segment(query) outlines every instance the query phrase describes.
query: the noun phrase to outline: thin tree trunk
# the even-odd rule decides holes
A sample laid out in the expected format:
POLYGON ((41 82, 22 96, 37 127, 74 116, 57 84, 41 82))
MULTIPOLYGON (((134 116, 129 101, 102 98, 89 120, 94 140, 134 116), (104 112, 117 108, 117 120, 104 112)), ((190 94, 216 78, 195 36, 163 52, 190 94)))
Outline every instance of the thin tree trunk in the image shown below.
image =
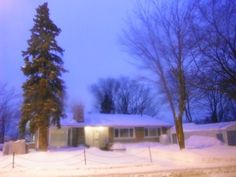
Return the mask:
POLYGON ((0 137, 0 144, 4 143, 4 138, 5 134, 4 136, 4 131, 2 127, 4 126, 2 125, 1 124, 0 137))
POLYGON ((178 118, 175 122, 176 126, 176 133, 179 145, 180 150, 184 149, 185 148, 184 135, 183 129, 182 120, 178 118))
POLYGON ((1 123, 0 132, 0 142, 1 144, 4 143, 5 131, 5 118, 3 117, 1 117, 1 120, 0 125, 1 123))
POLYGON ((192 122, 192 116, 190 108, 190 101, 188 95, 187 98, 185 109, 186 119, 190 122, 192 122))

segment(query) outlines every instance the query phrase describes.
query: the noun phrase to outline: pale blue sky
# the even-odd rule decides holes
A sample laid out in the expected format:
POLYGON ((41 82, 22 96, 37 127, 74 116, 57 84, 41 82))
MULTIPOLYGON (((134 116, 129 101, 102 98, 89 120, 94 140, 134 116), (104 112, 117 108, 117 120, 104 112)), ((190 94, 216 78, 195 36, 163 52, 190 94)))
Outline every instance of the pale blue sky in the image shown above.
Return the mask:
POLYGON ((69 72, 63 76, 66 83, 69 107, 73 102, 81 102, 85 104, 87 112, 92 109, 92 96, 88 88, 91 84, 96 82, 99 78, 106 77, 119 77, 120 75, 138 77, 138 69, 128 62, 133 60, 128 54, 122 51, 118 40, 118 36, 125 24, 124 20, 129 12, 130 14, 135 5, 135 0, 46 0, 0 0, 0 82, 6 83, 20 92, 22 83, 25 79, 20 69, 23 64, 23 59, 21 55, 21 51, 26 49, 27 45, 27 41, 30 37, 30 30, 33 25, 33 18, 35 14, 35 9, 44 2, 48 2, 51 17, 55 24, 63 30, 58 39, 58 43, 65 51, 63 58, 64 62, 64 66, 69 72))

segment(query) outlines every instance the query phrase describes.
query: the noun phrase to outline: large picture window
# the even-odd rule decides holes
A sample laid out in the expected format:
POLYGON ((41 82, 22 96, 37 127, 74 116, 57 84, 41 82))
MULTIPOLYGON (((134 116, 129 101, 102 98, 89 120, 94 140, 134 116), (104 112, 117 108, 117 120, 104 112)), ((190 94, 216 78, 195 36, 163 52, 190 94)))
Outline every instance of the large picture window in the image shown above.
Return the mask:
POLYGON ((115 128, 114 131, 114 137, 117 138, 134 138, 134 129, 132 128, 115 128))
POLYGON ((145 128, 145 137, 155 137, 160 136, 161 132, 161 129, 159 128, 145 128))

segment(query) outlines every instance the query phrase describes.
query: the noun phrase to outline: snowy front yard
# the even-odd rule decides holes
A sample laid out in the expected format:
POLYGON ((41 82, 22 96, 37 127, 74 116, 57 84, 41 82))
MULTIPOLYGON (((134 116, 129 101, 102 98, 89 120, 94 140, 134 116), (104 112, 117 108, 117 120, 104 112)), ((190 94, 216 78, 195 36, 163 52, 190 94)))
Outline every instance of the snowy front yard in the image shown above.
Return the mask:
MULTIPOLYGON (((75 148, 53 149, 47 152, 30 152, 29 154, 21 155, 16 155, 14 161, 14 169, 12 166, 13 157, 0 155, 0 177, 6 177, 26 176, 29 177, 33 176, 36 177, 42 176, 55 177, 78 176, 98 175, 102 176, 112 174, 131 174, 144 173, 149 174, 160 171, 166 174, 161 176, 169 176, 165 172, 183 169, 214 169, 227 167, 231 167, 230 175, 236 176, 236 147, 225 146, 211 140, 205 141, 202 138, 202 143, 195 144, 196 139, 192 139, 192 141, 187 142, 187 148, 180 152, 177 145, 161 145, 157 143, 146 143, 124 144, 115 144, 116 147, 126 148, 126 151, 103 151, 96 148, 88 148, 84 149, 83 147, 75 148)), ((223 171, 223 176, 227 176, 227 171, 223 171)), ((220 176, 220 174, 213 174, 213 176, 220 176)))

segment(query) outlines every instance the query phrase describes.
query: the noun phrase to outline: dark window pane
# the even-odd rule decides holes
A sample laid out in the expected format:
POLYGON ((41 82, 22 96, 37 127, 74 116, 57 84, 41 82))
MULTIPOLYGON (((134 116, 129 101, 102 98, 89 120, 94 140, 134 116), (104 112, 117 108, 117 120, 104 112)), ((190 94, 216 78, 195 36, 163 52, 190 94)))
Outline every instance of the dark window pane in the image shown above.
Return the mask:
POLYGON ((149 136, 157 136, 157 132, 156 128, 149 128, 149 136))
POLYGON ((118 138, 119 136, 119 129, 115 129, 115 137, 118 138))
POLYGON ((129 137, 129 129, 120 129, 120 137, 129 137))

